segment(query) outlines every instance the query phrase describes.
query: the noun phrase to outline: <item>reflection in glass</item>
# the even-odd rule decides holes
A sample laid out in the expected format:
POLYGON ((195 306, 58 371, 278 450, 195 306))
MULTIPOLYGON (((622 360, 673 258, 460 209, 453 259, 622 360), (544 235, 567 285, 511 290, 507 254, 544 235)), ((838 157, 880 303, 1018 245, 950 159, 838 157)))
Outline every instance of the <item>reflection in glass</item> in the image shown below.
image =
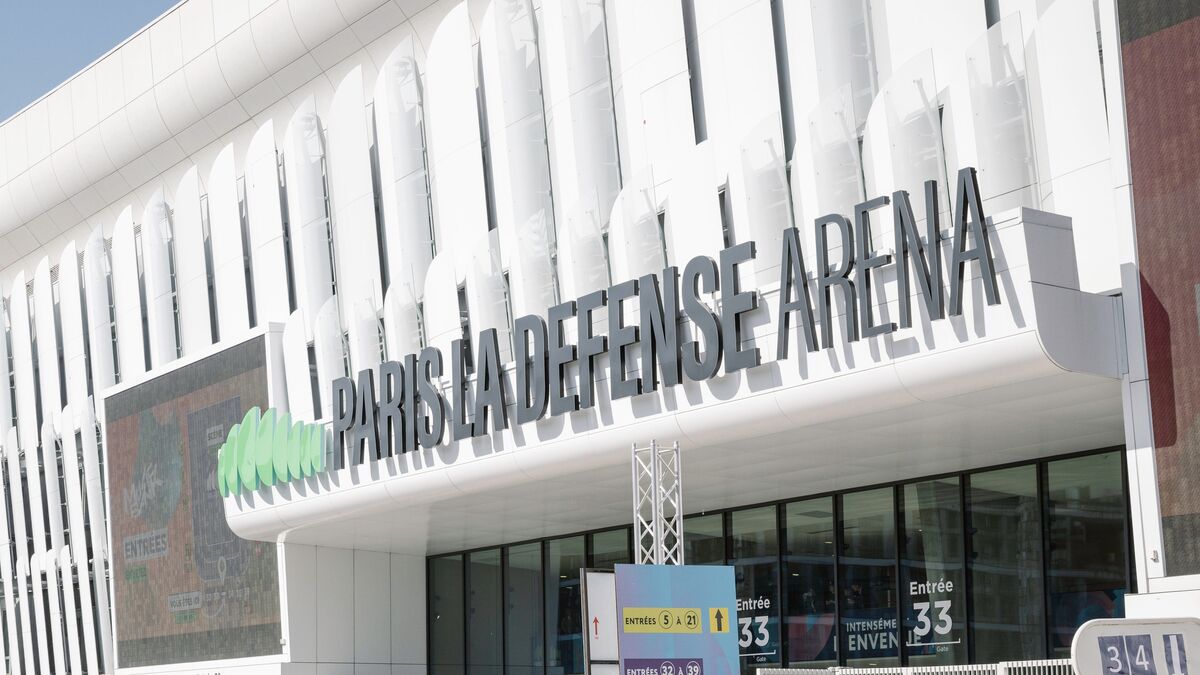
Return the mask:
POLYGON ((630 550, 630 528, 621 528, 593 534, 591 550, 592 560, 590 567, 596 569, 613 569, 615 564, 625 564, 633 562, 630 550))
POLYGON ((684 544, 685 555, 684 560, 686 564, 725 564, 725 545, 721 513, 684 518, 684 544))
POLYGON ((585 545, 583 535, 546 541, 545 582, 545 625, 547 662, 549 675, 583 673, 583 643, 579 570, 585 566, 585 545))
POLYGON ((1046 466, 1046 485, 1047 523, 1049 544, 1047 588, 1050 608, 1051 649, 1054 656, 1068 656, 1072 638, 1078 627, 1088 620, 1124 616, 1124 598, 1127 588, 1127 549, 1124 494, 1120 451, 1050 462, 1046 466))
POLYGON ((841 537, 842 547, 841 570, 841 640, 846 666, 863 667, 898 665, 896 569, 896 546, 893 489, 889 487, 849 494, 842 496, 841 537))
POLYGON ((1027 82, 1024 34, 1019 13, 1013 13, 989 28, 966 52, 967 75, 978 160, 980 189, 985 200, 991 200, 990 209, 996 212, 1019 206, 1038 206, 1039 202, 1034 147, 1027 82))
POLYGON ((537 542, 509 547, 507 551, 505 574, 506 595, 505 600, 505 667, 505 672, 514 675, 526 675, 541 674, 544 663, 543 636, 542 571, 541 545, 537 542))
POLYGON ((833 497, 788 503, 785 507, 785 525, 784 576, 787 598, 786 634, 789 667, 823 667, 837 665, 835 621, 836 611, 835 556, 833 497))
POLYGON ((903 485, 903 537, 901 550, 902 580, 900 592, 904 605, 904 624, 902 633, 908 666, 946 665, 965 662, 967 653, 965 639, 965 576, 963 566, 963 532, 959 478, 953 477, 903 485))
POLYGON ((428 628, 430 632, 430 675, 461 675, 464 671, 464 630, 465 624, 464 609, 463 562, 461 554, 430 559, 429 568, 429 613, 428 628))
POLYGON ((467 633, 468 637, 467 672, 472 675, 496 675, 502 671, 503 651, 501 628, 503 624, 502 613, 500 561, 500 549, 492 549, 468 554, 467 594, 467 633))
POLYGON ((735 566, 735 588, 737 603, 739 649, 742 656, 742 670, 748 672, 753 668, 781 663, 779 620, 779 578, 777 506, 768 506, 731 512, 730 517, 731 549, 730 564, 735 566))
POLYGON ((972 594, 972 641, 976 663, 1045 658, 1045 604, 1043 592, 1041 551, 1042 545, 1041 513, 1037 491, 1037 466, 1028 465, 974 474, 968 477, 968 524, 972 594))

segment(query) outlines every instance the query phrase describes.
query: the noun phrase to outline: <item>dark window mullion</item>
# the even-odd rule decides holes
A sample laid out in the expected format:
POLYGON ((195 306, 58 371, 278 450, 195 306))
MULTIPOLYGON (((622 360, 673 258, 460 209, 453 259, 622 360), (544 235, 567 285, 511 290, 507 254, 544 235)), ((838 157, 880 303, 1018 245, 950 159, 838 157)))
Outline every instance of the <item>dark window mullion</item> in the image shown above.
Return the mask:
POLYGON ((1046 462, 1038 462, 1037 467, 1038 495, 1042 545, 1040 554, 1043 583, 1042 591, 1044 602, 1044 637, 1043 642, 1044 652, 1041 658, 1050 658, 1053 652, 1052 639, 1054 627, 1052 602, 1051 598, 1052 586, 1049 564, 1050 542, 1047 474, 1048 468, 1046 462))
POLYGON ((902 567, 902 552, 905 548, 905 540, 906 536, 904 518, 904 506, 901 496, 900 484, 891 486, 893 502, 894 528, 894 546, 895 564, 894 581, 896 592, 895 612, 896 622, 895 635, 897 639, 897 661, 901 667, 907 666, 907 654, 904 645, 903 632, 904 596, 901 592, 904 577, 902 567))

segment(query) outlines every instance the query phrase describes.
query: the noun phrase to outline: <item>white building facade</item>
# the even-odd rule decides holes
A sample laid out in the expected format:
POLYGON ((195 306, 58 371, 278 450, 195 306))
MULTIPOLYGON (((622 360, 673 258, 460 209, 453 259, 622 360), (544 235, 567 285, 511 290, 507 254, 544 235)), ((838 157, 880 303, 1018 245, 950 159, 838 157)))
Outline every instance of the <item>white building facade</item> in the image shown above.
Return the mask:
POLYGON ((1200 584, 1187 566, 1186 503, 1160 501, 1162 421, 1151 413, 1157 345, 1145 339, 1143 297, 1131 141, 1122 55, 1156 32, 1194 30, 1195 18, 1146 19, 1137 2, 1110 0, 682 0, 186 0, 0 126, 0 294, 3 298, 0 428, 7 521, 0 521, 3 655, 9 673, 582 673, 578 570, 632 560, 630 448, 657 440, 682 447, 687 562, 736 565, 744 666, 931 665, 1062 656, 1080 622, 1102 616, 1200 614, 1200 584))

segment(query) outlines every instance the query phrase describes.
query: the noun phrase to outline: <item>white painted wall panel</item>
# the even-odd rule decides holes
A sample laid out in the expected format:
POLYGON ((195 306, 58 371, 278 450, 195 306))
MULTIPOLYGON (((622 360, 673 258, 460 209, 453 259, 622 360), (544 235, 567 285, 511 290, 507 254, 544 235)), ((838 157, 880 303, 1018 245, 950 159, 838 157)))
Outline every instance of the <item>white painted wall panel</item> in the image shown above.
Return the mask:
POLYGON ((303 312, 298 310, 289 317, 285 325, 282 338, 283 358, 288 401, 287 409, 293 420, 310 421, 316 419, 313 403, 311 376, 309 369, 308 349, 303 312))
POLYGON ((651 185, 658 185, 669 178, 669 164, 677 153, 693 145, 695 140, 681 3, 668 0, 617 0, 607 4, 608 34, 618 133, 620 139, 622 174, 627 179, 648 167, 652 173, 651 185))
POLYGON ((501 237, 502 264, 509 274, 514 313, 519 316, 529 313, 543 314, 555 301, 558 294, 554 254, 557 236, 551 188, 542 95, 538 37, 534 25, 533 10, 528 0, 496 0, 484 15, 480 46, 491 154, 491 166, 497 224, 501 237))
POLYGON ((353 663, 355 654, 354 619, 354 575, 345 572, 354 569, 354 550, 316 547, 316 566, 317 594, 321 601, 317 617, 316 646, 317 660, 323 662, 353 663))
MULTIPOLYGON (((11 426, 15 403, 12 399, 11 390, 7 387, 0 387, 0 439, 5 439, 11 426)), ((0 340, 0 382, 7 382, 10 376, 9 363, 9 348, 7 340, 0 340)), ((0 279, 0 302, 12 302, 11 292, 12 288, 4 281, 0 279)), ((4 318, 5 312, 0 311, 0 321, 4 318)))
POLYGON ((295 279, 298 308, 304 312, 306 329, 311 339, 311 327, 318 312, 332 293, 332 270, 330 260, 329 229, 326 209, 324 171, 324 144, 313 97, 309 96, 297 108, 286 128, 284 158, 289 217, 292 234, 295 279))
POLYGON ((408 296, 422 298, 426 271, 433 258, 432 225, 426 156, 422 92, 413 40, 405 37, 380 68, 374 91, 374 109, 378 150, 382 213, 387 246, 387 262, 391 289, 405 286, 408 296))
POLYGON ((469 264, 471 247, 486 236, 488 226, 478 110, 476 96, 475 67, 467 5, 464 1, 447 13, 434 34, 426 63, 427 136, 434 216, 438 241, 447 242, 446 253, 455 259, 459 277, 469 264))
POLYGON ((365 311, 372 312, 381 305, 383 296, 380 277, 380 263, 370 162, 368 129, 363 99, 362 69, 354 68, 340 83, 331 102, 328 123, 329 174, 328 179, 332 209, 337 290, 342 325, 350 332, 351 369, 355 372, 379 362, 377 354, 372 358, 369 349, 361 349, 370 342, 368 336, 360 335, 363 325, 355 318, 365 311), (363 310, 364 303, 371 309, 363 310))
MULTIPOLYGON (((740 142, 739 161, 732 169, 729 179, 727 206, 734 229, 755 242, 757 251, 754 263, 746 267, 754 270, 756 282, 760 287, 778 282, 782 247, 782 230, 794 221, 786 168, 783 140, 777 118, 769 117, 748 126, 740 142)), ((736 242, 748 240, 735 237, 736 242)))
POLYGON ((644 171, 621 191, 614 203, 609 230, 609 250, 613 280, 617 282, 653 273, 660 273, 665 264, 679 265, 687 262, 670 259, 664 261, 663 246, 658 220, 658 205, 650 200, 652 192, 646 184, 650 177, 644 171))
POLYGON ((1097 31, 1092 3, 1087 0, 1057 0, 1042 13, 1027 45, 1027 58, 1031 64, 1031 104, 1034 136, 1037 143, 1043 209, 1073 215, 1076 249, 1081 259, 1093 263, 1081 267, 1081 289, 1102 293, 1120 287, 1115 216, 1111 194, 1097 199, 1096 186, 1110 184, 1107 124, 1102 75, 1096 43, 1097 31))
MULTIPOLYGON (((74 406, 83 404, 88 394, 88 384, 84 329, 86 319, 82 302, 79 255, 74 242, 69 242, 63 250, 59 262, 59 311, 63 352, 63 366, 65 371, 67 403, 74 406)), ((64 420, 63 425, 74 424, 69 420, 64 420)))
POLYGON ((126 207, 119 216, 114 227, 111 243, 112 283, 114 298, 117 339, 118 371, 122 382, 134 379, 146 370, 139 280, 138 275, 139 269, 131 207, 126 207))
MULTIPOLYGON (((40 672, 56 672, 51 670, 51 655, 49 623, 51 619, 47 605, 47 599, 45 594, 40 592, 42 585, 48 581, 43 561, 46 555, 45 551, 36 551, 29 557, 29 572, 34 610, 33 615, 36 625, 33 638, 37 646, 38 652, 36 660, 40 672)), ((38 536, 36 531, 33 536, 38 536)))
POLYGON ((58 589, 58 558, 64 544, 64 538, 61 506, 62 502, 57 471, 56 442, 51 423, 47 422, 42 425, 41 442, 38 449, 41 467, 50 539, 49 548, 41 553, 41 559, 47 579, 48 616, 50 623, 50 639, 54 647, 53 659, 57 672, 66 672, 66 650, 64 642, 62 599, 58 589))
POLYGON ((840 0, 813 0, 811 4, 812 18, 812 41, 815 48, 818 92, 822 100, 845 87, 849 89, 846 111, 852 114, 848 120, 855 129, 865 123, 867 113, 878 89, 879 79, 874 49, 870 34, 870 21, 867 4, 840 0))
MULTIPOLYGON (((925 180, 936 179, 940 186, 947 186, 938 99, 932 93, 938 91, 932 52, 925 50, 897 68, 894 76, 885 82, 869 114, 863 136, 863 157, 866 194, 871 197, 890 194, 899 188, 909 191, 914 214, 923 220, 926 208, 923 186, 925 180)), ((952 190, 944 188, 940 196, 944 205, 953 197, 952 190)))
MULTIPOLYGON (((21 646, 27 671, 36 672, 37 661, 34 655, 32 622, 28 588, 30 567, 29 563, 30 549, 28 538, 32 534, 27 531, 24 518, 14 518, 13 522, 17 576, 16 580, 20 623, 21 646)), ((5 446, 5 455, 12 503, 21 505, 25 501, 23 482, 21 478, 21 454, 19 450, 18 429, 9 429, 5 446)))
MULTIPOLYGON (((24 541, 14 541, 14 534, 9 527, 8 518, 0 518, 0 571, 3 596, 5 625, 4 629, 7 636, 7 648, 0 657, 11 657, 10 670, 14 675, 21 672, 19 651, 17 602, 20 597, 17 586, 14 582, 14 560, 17 555, 16 547, 25 545, 24 541)), ((0 481, 0 502, 11 509, 21 501, 12 502, 6 481, 0 481)), ((9 454, 8 448, 0 444, 0 460, 9 454)), ((6 470, 7 462, 0 470, 6 470)))
POLYGON ((1002 19, 966 49, 965 58, 967 66, 975 148, 981 195, 992 212, 1020 206, 1039 206, 1037 169, 1029 101, 1029 84, 1026 67, 1024 35, 1021 16, 1013 14, 1002 19))
POLYGON ((249 329, 249 319, 242 232, 237 187, 233 144, 228 144, 213 161, 207 184, 209 227, 213 265, 215 300, 219 340, 223 342, 233 341, 249 329))
MULTIPOLYGON (((90 402, 79 412, 79 422, 82 444, 86 490, 88 527, 94 532, 104 532, 107 518, 100 463, 100 451, 97 436, 98 431, 94 407, 90 402)), ((111 621, 99 621, 99 631, 102 661, 106 669, 114 667, 111 621)), ((100 578, 106 562, 110 560, 107 536, 93 539, 93 577, 100 578)), ((95 583, 94 587, 96 598, 96 611, 100 617, 110 617, 109 586, 105 583, 95 583)))
POLYGON ((748 125, 765 118, 779 120, 781 113, 770 0, 754 0, 750 2, 694 2, 698 40, 699 68, 702 85, 705 124, 718 166, 729 172, 737 162, 741 139, 748 125))
POLYGON ((354 658, 357 663, 370 664, 385 664, 391 660, 390 646, 391 626, 391 581, 389 553, 358 550, 354 552, 353 566, 354 640, 354 658))
POLYGON ((13 279, 9 305, 10 336, 12 344, 12 354, 16 395, 17 428, 20 436, 20 448, 28 450, 36 447, 39 441, 38 424, 36 405, 36 385, 33 370, 33 355, 29 309, 29 300, 24 272, 19 272, 13 279))
POLYGON ((154 192, 147 204, 142 217, 141 243, 146 301, 147 337, 149 342, 151 366, 157 368, 176 358, 176 324, 171 273, 172 264, 169 243, 174 238, 169 209, 160 188, 154 192))
POLYGON ((86 547, 81 545, 87 526, 84 515, 86 505, 80 476, 82 468, 79 464, 79 454, 75 434, 75 409, 70 405, 65 408, 61 417, 63 421, 62 436, 65 484, 67 491, 69 524, 75 543, 71 548, 71 560, 75 565, 80 582, 79 605, 82 628, 82 652, 84 660, 94 670, 98 660, 95 620, 91 592, 82 592, 90 582, 88 575, 88 564, 86 547))
POLYGON ((50 266, 48 258, 43 257, 34 272, 32 304, 33 311, 31 326, 36 337, 36 350, 38 361, 38 382, 44 419, 53 419, 62 405, 59 375, 58 348, 58 337, 55 323, 54 293, 51 284, 50 266))
POLYGON ((255 133, 246 151, 245 170, 251 267, 253 275, 256 317, 259 324, 285 321, 290 313, 289 278, 286 262, 286 242, 284 238, 280 197, 278 159, 276 152, 274 126, 272 120, 267 120, 255 133))
POLYGON ((620 190, 620 174, 604 9, 602 5, 581 0, 547 0, 542 3, 542 20, 538 25, 546 113, 555 214, 558 230, 559 279, 562 298, 577 297, 608 286, 609 281, 603 231, 607 228, 613 201, 620 190))
POLYGON ((175 257, 177 297, 179 308, 179 328, 181 349, 185 355, 194 353, 212 344, 212 335, 205 247, 200 198, 200 188, 197 166, 189 166, 180 180, 175 193, 174 210, 174 237, 176 251, 187 252, 175 257))
POLYGON ((344 364, 342 333, 339 320, 336 299, 331 297, 325 303, 317 314, 313 323, 314 345, 317 363, 319 385, 321 393, 321 419, 328 420, 332 419, 332 402, 327 394, 332 380, 347 374, 344 364))
POLYGON ((424 307, 424 315, 427 346, 438 348, 444 354, 448 354, 452 340, 460 338, 461 334, 457 293, 458 281, 455 272, 455 262, 448 251, 435 257, 427 273, 425 286, 427 290, 424 307))
POLYGON ((705 142, 694 147, 692 151, 682 156, 675 168, 668 190, 666 217, 669 256, 674 264, 682 266, 697 255, 705 255, 717 259, 724 246, 719 208, 718 193, 719 181, 716 174, 714 148, 711 143, 705 142))
MULTIPOLYGON (((69 666, 68 672, 74 673, 85 672, 82 663, 82 643, 77 618, 76 595, 73 589, 76 582, 74 571, 72 566, 71 551, 69 546, 63 546, 59 551, 57 562, 63 602, 63 613, 66 632, 64 637, 65 641, 69 666)), ((83 578, 81 588, 86 588, 87 580, 83 578)))
POLYGON ((39 652, 37 661, 42 672, 50 672, 51 662, 48 646, 50 635, 46 628, 51 617, 46 595, 40 592, 41 585, 46 579, 45 559, 47 552, 47 532, 46 527, 47 517, 44 511, 43 495, 45 482, 42 474, 38 439, 35 434, 33 442, 26 446, 22 437, 22 447, 25 457, 26 486, 29 494, 30 535, 33 541, 32 552, 29 559, 30 576, 32 580, 34 615, 38 627, 35 637, 39 644, 39 652))
POLYGON ((386 295, 382 312, 385 331, 386 348, 390 359, 397 360, 407 354, 420 352, 422 339, 418 304, 406 286, 392 286, 386 295))
POLYGON ((93 229, 84 248, 84 284, 88 324, 89 360, 92 372, 93 392, 99 392, 115 383, 115 363, 110 320, 110 297, 108 277, 109 264, 101 226, 97 225, 93 229))

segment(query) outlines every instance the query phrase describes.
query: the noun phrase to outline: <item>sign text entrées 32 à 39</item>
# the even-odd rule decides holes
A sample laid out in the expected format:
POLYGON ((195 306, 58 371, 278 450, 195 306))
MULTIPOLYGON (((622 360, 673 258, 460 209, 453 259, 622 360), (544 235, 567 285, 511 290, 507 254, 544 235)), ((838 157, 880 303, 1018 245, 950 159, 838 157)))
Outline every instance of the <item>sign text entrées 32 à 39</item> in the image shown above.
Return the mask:
MULTIPOLYGON (((684 266, 630 280, 549 308, 546 318, 530 314, 514 321, 516 423, 525 423, 594 406, 597 360, 607 353, 612 400, 650 392, 688 380, 703 381, 716 376, 723 361, 727 373, 760 365, 760 349, 742 345, 742 316, 759 306, 759 292, 737 284, 737 266, 756 257, 754 241, 721 250, 718 260, 698 255, 684 266), (623 304, 637 298, 640 302, 640 324, 625 324, 623 304), (634 349, 641 349, 641 376, 630 376, 628 366, 634 349), (578 392, 569 394, 567 364, 577 364, 578 392), (607 310, 608 335, 595 333, 593 321, 607 310), (711 312, 701 297, 718 292, 720 313, 711 312), (577 322, 577 343, 566 343, 566 322, 577 322), (690 321, 693 338, 681 339, 678 317, 690 321)), ((816 219, 816 282, 809 280, 796 227, 783 229, 777 359, 788 358, 791 315, 797 316, 797 332, 810 353, 833 346, 833 289, 841 291, 850 341, 893 332, 897 323, 874 323, 871 287, 877 269, 895 264, 898 283, 899 327, 911 327, 910 269, 929 319, 961 315, 967 263, 977 263, 989 305, 1000 301, 975 168, 964 168, 958 172, 949 266, 949 302, 945 302, 939 241, 938 190, 936 180, 925 183, 926 222, 920 234, 907 191, 899 191, 857 204, 852 221, 836 212, 816 219), (870 238, 870 213, 891 205, 895 226, 895 256, 875 250, 870 238), (843 243, 838 261, 829 260, 828 229, 837 229, 843 243)), ((467 411, 467 356, 462 339, 452 341, 450 401, 435 384, 444 374, 443 354, 434 346, 380 366, 378 394, 373 369, 333 381, 335 466, 443 444, 448 424, 452 441, 488 434, 506 428, 509 422, 497 330, 485 329, 478 335, 473 410, 467 411)))

